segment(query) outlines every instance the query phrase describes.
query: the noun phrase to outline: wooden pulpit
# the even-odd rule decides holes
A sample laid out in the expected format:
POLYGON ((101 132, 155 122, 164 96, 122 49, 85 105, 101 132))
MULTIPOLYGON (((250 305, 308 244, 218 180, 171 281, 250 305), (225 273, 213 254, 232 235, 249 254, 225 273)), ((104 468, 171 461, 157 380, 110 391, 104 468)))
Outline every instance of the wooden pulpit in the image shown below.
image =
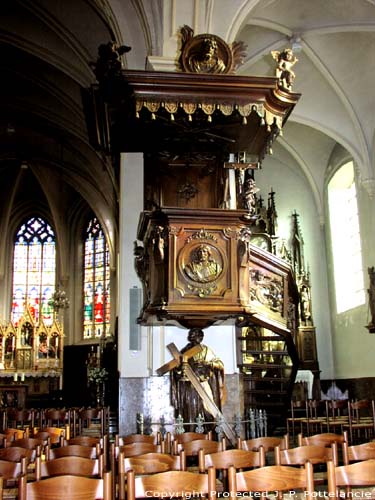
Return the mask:
POLYGON ((159 210, 143 212, 140 218, 137 238, 143 244, 136 247, 136 267, 143 284, 144 298, 140 319, 141 324, 176 323, 189 328, 195 327, 204 328, 212 324, 227 321, 237 321, 249 316, 257 323, 270 327, 275 331, 290 331, 289 304, 298 300, 290 266, 273 255, 251 244, 251 232, 243 210, 195 209, 165 207, 159 210))

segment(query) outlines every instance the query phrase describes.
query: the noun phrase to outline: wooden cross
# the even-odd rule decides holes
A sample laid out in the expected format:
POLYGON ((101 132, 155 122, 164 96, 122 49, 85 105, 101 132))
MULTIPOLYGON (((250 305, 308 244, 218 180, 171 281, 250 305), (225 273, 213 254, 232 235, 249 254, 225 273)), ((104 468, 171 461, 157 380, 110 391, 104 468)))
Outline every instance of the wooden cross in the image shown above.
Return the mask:
POLYGON ((172 355, 173 359, 159 368, 156 372, 159 376, 163 375, 175 368, 181 366, 184 375, 190 382, 202 400, 206 409, 208 410, 215 419, 220 419, 223 431, 233 446, 236 446, 236 437, 234 432, 225 419, 222 413, 213 400, 207 393, 201 383, 188 361, 192 357, 199 353, 203 348, 199 344, 182 353, 178 350, 174 343, 169 343, 167 348, 172 355))

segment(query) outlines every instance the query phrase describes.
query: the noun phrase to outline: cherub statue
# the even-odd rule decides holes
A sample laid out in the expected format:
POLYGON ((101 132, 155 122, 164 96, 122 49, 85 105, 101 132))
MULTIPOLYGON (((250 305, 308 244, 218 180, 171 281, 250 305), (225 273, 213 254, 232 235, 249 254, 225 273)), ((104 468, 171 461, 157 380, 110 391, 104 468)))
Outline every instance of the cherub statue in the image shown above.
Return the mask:
POLYGON ((288 90, 291 90, 295 78, 295 74, 292 69, 298 60, 294 55, 291 49, 288 48, 283 51, 272 51, 271 53, 272 57, 276 60, 278 64, 276 70, 276 76, 279 80, 280 86, 288 90))

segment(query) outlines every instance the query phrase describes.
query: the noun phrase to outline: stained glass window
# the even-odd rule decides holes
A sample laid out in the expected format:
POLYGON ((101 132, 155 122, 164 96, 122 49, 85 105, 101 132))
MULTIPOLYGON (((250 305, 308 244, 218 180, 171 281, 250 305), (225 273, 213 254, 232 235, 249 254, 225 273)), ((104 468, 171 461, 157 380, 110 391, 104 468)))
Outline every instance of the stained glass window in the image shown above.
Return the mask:
POLYGON ((42 318, 46 325, 51 325, 53 321, 53 309, 50 303, 56 284, 56 256, 55 235, 51 227, 41 217, 32 217, 19 228, 15 238, 13 262, 13 287, 11 317, 16 326, 27 307, 37 323, 42 318))
POLYGON ((95 216, 88 224, 85 237, 84 254, 84 281, 83 285, 84 291, 83 320, 83 334, 84 338, 96 338, 110 335, 110 278, 109 251, 102 228, 95 216))

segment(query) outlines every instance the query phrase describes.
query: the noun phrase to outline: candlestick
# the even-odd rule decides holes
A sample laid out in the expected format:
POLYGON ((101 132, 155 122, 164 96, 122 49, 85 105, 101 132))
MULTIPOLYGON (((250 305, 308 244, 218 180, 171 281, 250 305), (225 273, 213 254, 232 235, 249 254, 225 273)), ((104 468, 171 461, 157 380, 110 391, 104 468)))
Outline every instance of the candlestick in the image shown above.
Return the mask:
POLYGON ((21 382, 24 382, 25 380, 25 373, 22 373, 21 376, 21 382))
POLYGON ((17 382, 18 377, 18 373, 17 372, 15 373, 14 374, 13 378, 14 382, 17 382))

